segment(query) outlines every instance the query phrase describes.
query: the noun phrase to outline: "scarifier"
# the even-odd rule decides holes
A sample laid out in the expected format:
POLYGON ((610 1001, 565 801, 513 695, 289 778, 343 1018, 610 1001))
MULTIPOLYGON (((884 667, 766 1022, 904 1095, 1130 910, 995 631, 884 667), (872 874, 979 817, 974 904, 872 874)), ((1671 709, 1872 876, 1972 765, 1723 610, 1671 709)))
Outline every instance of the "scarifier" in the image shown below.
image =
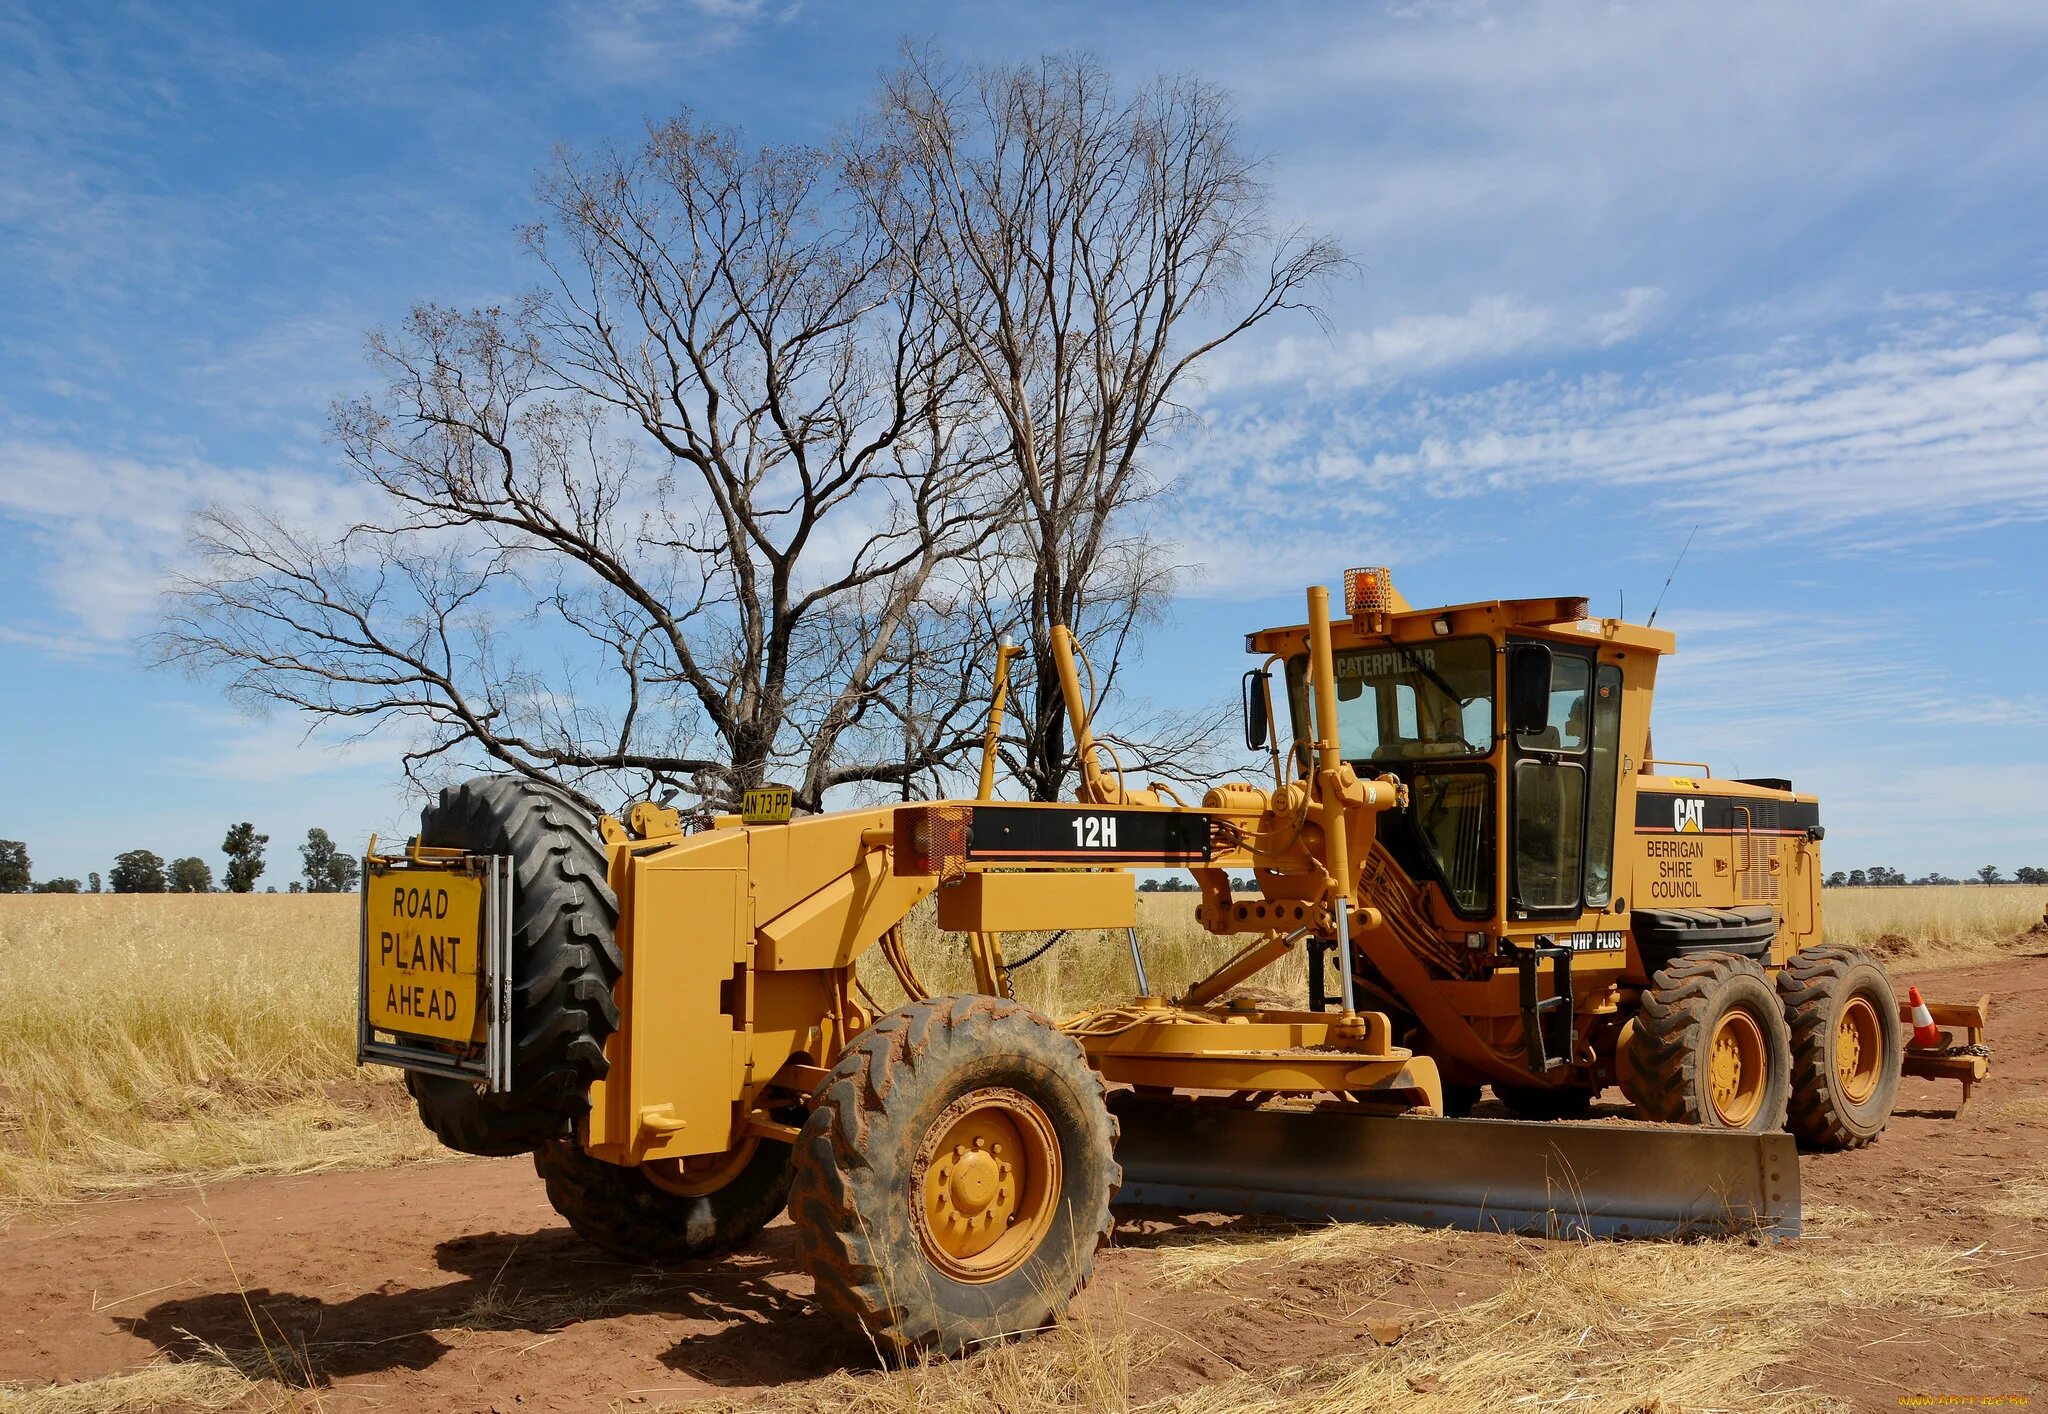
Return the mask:
POLYGON ((1000 650, 979 796, 791 817, 788 791, 750 791, 742 813, 692 821, 649 801, 595 822, 546 782, 490 776, 443 791, 406 850, 366 858, 360 1056, 403 1067, 423 1118, 449 1147, 480 1155, 532 1152, 553 1204, 582 1236, 633 1261, 701 1258, 736 1248, 787 1208, 820 1301, 893 1351, 949 1353, 1047 1323, 1089 1276, 1115 1202, 1598 1236, 1799 1230, 1797 1142, 1819 1149, 1862 1146, 1885 1128, 1902 1070, 1981 1080, 1985 1003, 1937 1008, 1974 1043, 1957 1053, 1909 1052, 1894 987, 1876 958, 1822 941, 1818 803, 1783 780, 1714 778, 1706 766, 1652 759, 1649 708, 1668 632, 1589 616, 1584 598, 1524 599, 1414 610, 1378 568, 1348 572, 1342 621, 1312 587, 1306 624, 1252 633, 1243 687, 1247 746, 1269 759, 1273 783, 1226 782, 1189 806, 1162 785, 1134 786, 1094 736, 1072 637, 1052 632, 1081 772, 1074 803, 998 803, 990 790, 1011 652, 1000 650), (1053 1022, 1010 998, 1006 938, 1105 929, 1129 946, 1134 998, 1053 1022), (1203 927, 1242 942, 1208 977, 1170 999, 1150 987, 1138 931, 1135 869, 1189 869, 1203 927), (901 924, 925 899, 973 957, 975 993, 933 997, 911 965, 901 924), (1301 1006, 1260 1005, 1244 984, 1299 948, 1308 966, 1301 1006), (877 948, 911 1001, 886 1012, 859 987, 854 965, 877 948), (1613 1084, 1654 1124, 1574 1122, 1613 1084), (1486 1084, 1516 1120, 1464 1119, 1486 1084))

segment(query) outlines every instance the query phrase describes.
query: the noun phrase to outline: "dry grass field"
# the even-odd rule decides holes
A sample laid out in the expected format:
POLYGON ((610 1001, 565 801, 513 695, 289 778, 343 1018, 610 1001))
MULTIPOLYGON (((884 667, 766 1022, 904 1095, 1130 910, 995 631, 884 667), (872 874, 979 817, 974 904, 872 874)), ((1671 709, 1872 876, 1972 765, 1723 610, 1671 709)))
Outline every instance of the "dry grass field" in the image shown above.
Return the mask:
POLYGON ((1993 957, 2010 946, 2015 936, 2042 923, 2048 890, 2038 885, 1993 885, 1989 886, 1916 886, 1840 888, 1824 890, 1823 917, 1827 940, 1871 950, 1895 966, 1940 966, 1993 957))
POLYGON ((437 1149, 414 1121, 395 1072, 354 1068, 356 902, 353 897, 272 895, 0 896, 0 1217, 67 1199, 129 1191, 185 1177, 305 1171, 430 1157, 437 1149))
MULTIPOLYGON (((1148 1367, 1160 1348, 1123 1318, 1071 1318, 1046 1339, 1002 1347, 966 1361, 893 1372, 836 1375, 759 1398, 668 1406, 692 1414, 741 1409, 788 1414, 824 1407, 860 1414, 970 1414, 993 1407, 1013 1411, 1076 1409, 1153 1414, 1340 1414, 1389 1408, 1431 1414, 1561 1408, 1598 1414, 1662 1414, 1693 1410, 1807 1411, 1842 1407, 1817 1388, 1768 1389, 1764 1376, 1851 1314, 1944 1320, 2023 1315, 2039 1300, 1984 1278, 1988 1265, 1920 1246, 1866 1247, 1849 1254, 1822 1244, 1775 1250, 1730 1241, 1688 1244, 1518 1245, 1509 1255, 1509 1280, 1486 1298, 1384 1328, 1358 1352, 1222 1379, 1161 1399, 1144 1398, 1148 1367)), ((1159 1268, 1164 1282, 1252 1293, 1272 1287, 1279 1269, 1366 1305, 1419 1243, 1457 1241, 1411 1228, 1351 1225, 1274 1235, 1214 1239, 1168 1250, 1159 1268)), ((1863 1223, 1862 1214, 1842 1213, 1839 1224, 1863 1223)))

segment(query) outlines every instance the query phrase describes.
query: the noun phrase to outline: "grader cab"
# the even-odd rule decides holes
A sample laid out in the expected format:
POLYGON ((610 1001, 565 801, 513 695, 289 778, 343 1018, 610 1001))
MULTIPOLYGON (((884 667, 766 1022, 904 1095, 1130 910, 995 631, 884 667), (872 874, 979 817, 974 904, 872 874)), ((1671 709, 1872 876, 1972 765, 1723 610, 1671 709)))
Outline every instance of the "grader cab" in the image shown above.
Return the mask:
POLYGON ((1780 780, 1719 781, 1703 766, 1650 759, 1649 704, 1669 634, 1587 615, 1584 599, 1517 600, 1414 611, 1379 570, 1348 575, 1343 619, 1311 588, 1307 623, 1250 635, 1246 744, 1264 754, 1272 781, 1220 783, 1196 806, 1125 778, 1095 742, 1068 634, 1053 634, 1081 769, 1075 802, 997 802, 986 762, 977 799, 873 806, 793 819, 773 790, 695 827, 652 802, 595 822, 547 783, 493 776, 442 791, 407 850, 366 859, 361 1056, 404 1067, 423 1119, 450 1147, 477 1154, 533 1153, 552 1202, 582 1236, 636 1261, 715 1256, 788 1210, 820 1301, 893 1350, 947 1352, 1044 1324, 1087 1278, 1117 1202, 1603 1236, 1798 1229, 1797 1139, 1817 1148, 1867 1144, 1885 1126, 1905 1056, 1898 1004, 1879 962, 1821 941, 1818 804, 1780 780), (1011 999, 1007 940, 1103 929, 1129 949, 1131 1000, 1054 1021, 1011 999), (1242 944, 1180 996, 1159 995, 1145 969, 1134 870, 1189 869, 1203 927, 1242 944), (925 901, 974 958, 975 992, 933 996, 909 958, 901 925, 925 901), (1307 994, 1289 1007, 1249 1000, 1244 984, 1296 951, 1307 960, 1307 994), (1528 1123, 1581 1116, 1611 1083, 1660 1125, 1528 1123), (909 1000, 887 1010, 861 988, 855 964, 877 949, 909 1000), (1485 1083, 1520 1121, 1463 1119, 1485 1083))

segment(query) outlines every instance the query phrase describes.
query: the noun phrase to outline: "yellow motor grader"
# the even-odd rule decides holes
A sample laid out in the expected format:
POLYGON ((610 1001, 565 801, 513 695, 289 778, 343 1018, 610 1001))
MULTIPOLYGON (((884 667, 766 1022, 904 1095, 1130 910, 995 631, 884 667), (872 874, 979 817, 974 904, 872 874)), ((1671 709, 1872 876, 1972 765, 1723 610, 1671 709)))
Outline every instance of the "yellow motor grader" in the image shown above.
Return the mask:
POLYGON ((365 860, 360 1058, 403 1067, 423 1119, 449 1147, 480 1155, 531 1152, 554 1205, 585 1238, 636 1261, 705 1257, 736 1247, 787 1208, 820 1302, 895 1351, 947 1352, 1045 1324, 1088 1277, 1116 1202, 1604 1236, 1799 1228, 1796 1146, 1861 1146, 1885 1127, 1906 1054, 1899 1005, 1880 962, 1822 941, 1818 803, 1781 780, 1719 780, 1703 766, 1650 759, 1650 700, 1669 633, 1589 615, 1582 597, 1410 608, 1381 569, 1347 573, 1344 618, 1312 587, 1306 624, 1250 634, 1245 736, 1272 778, 1216 785, 1197 806, 1125 778, 1094 738, 1071 637, 1053 631, 1081 772, 1075 802, 1015 803, 990 798, 1008 649, 1002 653, 978 798, 876 806, 790 819, 787 792, 758 791, 742 813, 692 822, 650 801, 596 822, 545 782, 486 777, 441 792, 406 849, 365 860), (1010 998, 1006 938, 1105 929, 1129 945, 1132 1000, 1054 1022, 1010 998), (1242 944, 1181 996, 1158 996, 1145 973, 1134 870, 1189 869, 1202 926, 1242 944), (931 996, 906 953, 901 924, 926 899, 974 958, 975 992, 931 996), (1284 1008, 1247 999, 1245 983, 1291 953, 1307 962, 1307 996, 1284 1008), (910 1000, 885 1012, 858 985, 856 962, 878 948, 910 1000), (1657 1124, 1570 1123, 1611 1083, 1657 1124), (1465 1119, 1485 1084, 1518 1120, 1465 1119))

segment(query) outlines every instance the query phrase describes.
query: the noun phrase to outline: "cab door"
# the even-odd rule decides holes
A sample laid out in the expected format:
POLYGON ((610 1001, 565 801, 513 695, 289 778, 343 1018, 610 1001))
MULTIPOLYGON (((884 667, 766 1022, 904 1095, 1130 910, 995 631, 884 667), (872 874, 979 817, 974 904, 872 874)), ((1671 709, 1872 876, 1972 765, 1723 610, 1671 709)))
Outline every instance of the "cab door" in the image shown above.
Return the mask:
POLYGON ((1509 916, 1520 918, 1577 919, 1586 908, 1605 909, 1611 894, 1622 676, 1618 666, 1597 664, 1593 652, 1552 644, 1549 711, 1543 728, 1515 733, 1509 740, 1509 916))

